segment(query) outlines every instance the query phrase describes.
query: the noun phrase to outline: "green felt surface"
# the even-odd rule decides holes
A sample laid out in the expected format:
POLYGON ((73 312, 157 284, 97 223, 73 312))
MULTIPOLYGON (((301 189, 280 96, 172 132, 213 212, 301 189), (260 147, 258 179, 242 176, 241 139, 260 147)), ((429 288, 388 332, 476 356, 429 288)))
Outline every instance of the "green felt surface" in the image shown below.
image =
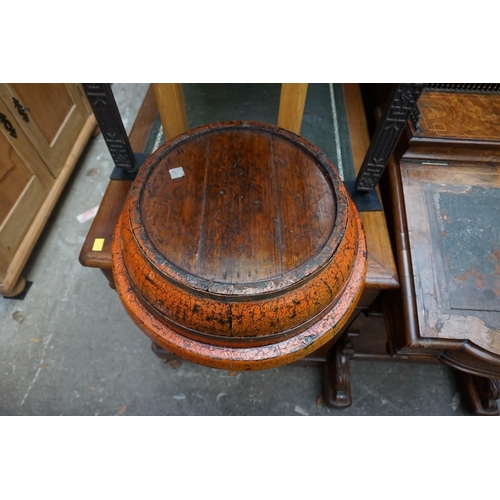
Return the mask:
MULTIPOLYGON (((189 125, 190 128, 217 122, 235 120, 248 120, 276 124, 277 122, 281 84, 183 84, 189 125)), ((321 149, 338 169, 341 177, 347 180, 354 179, 354 171, 350 139, 343 92, 341 83, 331 85, 327 84, 309 84, 302 125, 301 135, 321 149)), ((153 151, 155 144, 163 144, 164 137, 157 138, 161 127, 158 116, 146 148, 147 153, 153 151)))

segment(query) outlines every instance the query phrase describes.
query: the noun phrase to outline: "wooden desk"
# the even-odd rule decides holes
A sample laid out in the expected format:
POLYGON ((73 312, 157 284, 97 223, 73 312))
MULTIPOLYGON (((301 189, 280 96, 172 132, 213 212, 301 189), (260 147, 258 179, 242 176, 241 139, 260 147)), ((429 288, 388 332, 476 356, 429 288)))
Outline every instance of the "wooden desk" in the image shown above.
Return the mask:
POLYGON ((498 415, 496 399, 500 399, 500 326, 498 313, 500 309, 499 220, 500 192, 498 188, 500 176, 500 95, 425 92, 419 106, 422 114, 419 131, 409 125, 408 133, 400 145, 399 153, 390 160, 382 188, 389 218, 401 283, 399 290, 385 294, 384 303, 390 359, 406 361, 440 361, 456 369, 461 381, 462 391, 473 413, 481 415, 498 415))
MULTIPOLYGON (((395 289, 399 286, 395 263, 391 248, 384 212, 362 213, 362 218, 366 234, 368 258, 368 269, 364 292, 353 318, 362 310, 369 308, 382 290, 395 289)), ((80 254, 80 261, 83 266, 99 268, 109 280, 110 285, 114 288, 111 266, 111 245, 114 229, 132 182, 111 180, 109 184, 80 254), (105 239, 101 251, 93 250, 95 239, 105 239)), ((327 368, 325 400, 333 405, 345 406, 350 405, 348 360, 349 343, 345 334, 336 345, 325 346, 309 357, 305 362, 326 364, 327 368)), ((367 129, 361 95, 357 84, 345 84, 344 89, 345 100, 355 168, 359 170, 370 141, 367 129)), ((153 87, 150 86, 130 135, 131 148, 136 152, 143 152, 158 112, 153 87)), ((156 349, 156 353, 165 358, 167 354, 156 349)))

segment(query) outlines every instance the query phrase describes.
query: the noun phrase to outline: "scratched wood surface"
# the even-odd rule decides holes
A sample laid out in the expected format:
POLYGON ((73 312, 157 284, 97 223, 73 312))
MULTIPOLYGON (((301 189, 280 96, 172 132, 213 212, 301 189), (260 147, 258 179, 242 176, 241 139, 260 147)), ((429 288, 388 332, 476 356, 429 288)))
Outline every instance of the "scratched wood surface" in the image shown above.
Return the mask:
POLYGON ((149 176, 141 198, 141 218, 147 235, 159 253, 175 265, 187 272, 208 280, 231 283, 243 283, 279 277, 298 267, 314 257, 325 245, 334 228, 336 217, 333 187, 313 157, 305 151, 291 146, 290 141, 255 129, 237 129, 221 130, 194 138, 163 156, 149 176), (183 168, 183 177, 172 179, 170 171, 176 168, 183 168))
POLYGON ((467 340, 492 353, 500 354, 500 231, 499 227, 500 199, 500 168, 494 165, 456 164, 445 167, 402 161, 402 177, 407 214, 420 330, 420 335, 426 338, 467 340))
POLYGON ((115 234, 112 252, 114 278, 121 300, 134 321, 159 345, 185 358, 212 366, 239 369, 267 368, 296 360, 332 339, 353 311, 361 295, 366 273, 366 248, 360 217, 347 195, 337 172, 323 153, 302 138, 276 127, 245 122, 226 122, 189 131, 166 144, 150 157, 137 176, 115 234))

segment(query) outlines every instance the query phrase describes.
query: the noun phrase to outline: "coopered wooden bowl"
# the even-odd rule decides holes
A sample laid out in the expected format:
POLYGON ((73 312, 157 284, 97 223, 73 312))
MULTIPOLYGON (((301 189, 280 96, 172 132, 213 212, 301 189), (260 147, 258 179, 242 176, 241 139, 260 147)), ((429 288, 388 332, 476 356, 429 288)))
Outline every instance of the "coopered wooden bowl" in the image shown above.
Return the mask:
POLYGON ((353 311, 361 295, 366 273, 366 243, 359 214, 347 194, 335 168, 318 148, 295 134, 269 125, 250 122, 224 122, 196 128, 166 143, 148 158, 135 180, 115 231, 112 254, 113 268, 117 291, 126 310, 133 320, 155 343, 185 359, 208 366, 233 370, 265 369, 292 362, 314 351, 339 333, 353 311))

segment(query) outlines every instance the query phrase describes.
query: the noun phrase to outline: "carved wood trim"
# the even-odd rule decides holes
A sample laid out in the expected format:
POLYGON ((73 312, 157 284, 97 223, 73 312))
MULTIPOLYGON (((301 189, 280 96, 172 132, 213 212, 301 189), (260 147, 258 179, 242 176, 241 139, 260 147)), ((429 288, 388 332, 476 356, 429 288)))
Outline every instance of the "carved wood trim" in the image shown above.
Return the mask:
POLYGON ((409 117, 425 85, 412 83, 413 84, 396 84, 392 91, 381 119, 378 124, 355 183, 356 190, 367 191, 371 190, 376 187, 401 135, 409 117))
POLYGON ((129 173, 134 173, 136 170, 135 158, 126 133, 110 84, 104 83, 83 83, 82 86, 92 109, 109 151, 116 167, 120 168, 129 173))

